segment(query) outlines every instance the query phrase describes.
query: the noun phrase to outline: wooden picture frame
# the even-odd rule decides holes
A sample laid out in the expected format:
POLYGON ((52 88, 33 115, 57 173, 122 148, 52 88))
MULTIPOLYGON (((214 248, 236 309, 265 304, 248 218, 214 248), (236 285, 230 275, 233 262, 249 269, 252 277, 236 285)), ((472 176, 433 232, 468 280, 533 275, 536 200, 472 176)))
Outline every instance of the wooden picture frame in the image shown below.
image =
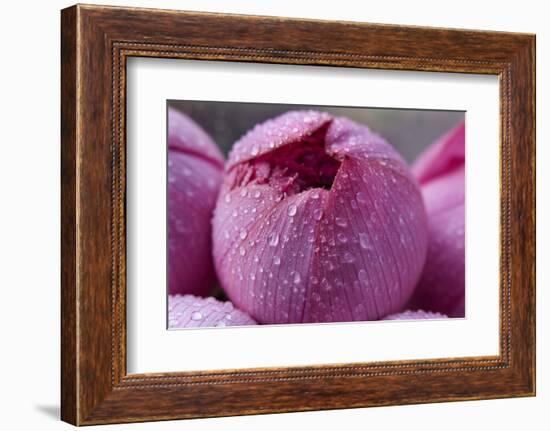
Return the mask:
POLYGON ((61 419, 79 425, 360 407, 525 396, 535 395, 535 35, 385 25, 111 7, 77 5, 62 11, 61 29, 62 231, 61 419), (147 374, 126 373, 125 150, 125 62, 131 56, 335 66, 362 68, 469 73, 498 75, 500 79, 501 218, 500 225, 500 352, 498 356, 278 368, 147 374))

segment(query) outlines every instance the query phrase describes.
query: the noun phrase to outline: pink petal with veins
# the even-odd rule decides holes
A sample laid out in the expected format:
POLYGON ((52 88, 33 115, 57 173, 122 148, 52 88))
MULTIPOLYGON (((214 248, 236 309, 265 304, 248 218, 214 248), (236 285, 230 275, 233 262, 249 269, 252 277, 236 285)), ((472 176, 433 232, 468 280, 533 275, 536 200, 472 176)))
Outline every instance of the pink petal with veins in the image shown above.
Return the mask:
POLYGON ((409 304, 413 308, 420 308, 444 313, 451 317, 464 317, 465 309, 465 167, 465 125, 462 123, 433 144, 414 164, 413 170, 420 182, 429 222, 429 244, 425 267, 420 281, 409 304))
POLYGON ((168 325, 170 329, 193 328, 202 327, 215 327, 238 326, 255 325, 256 323, 252 318, 245 313, 237 309, 229 302, 221 302, 212 297, 204 298, 198 297, 191 295, 170 295, 168 300, 169 318, 168 325))
POLYGON ((444 319, 448 317, 443 314, 439 313, 420 310, 414 311, 408 310, 403 312, 390 315, 383 318, 382 320, 415 320, 438 319, 444 319))
POLYGON ((168 118, 168 143, 169 147, 168 158, 168 266, 169 290, 170 294, 183 293, 206 295, 211 291, 215 275, 212 262, 211 221, 213 211, 221 182, 224 160, 217 146, 202 128, 185 115, 173 109, 169 109, 168 118))
POLYGON ((220 283, 234 304, 262 323, 282 323, 372 320, 400 310, 411 294, 421 272, 427 247, 427 230, 425 213, 419 190, 405 163, 392 147, 366 127, 343 118, 334 118, 325 113, 306 111, 288 112, 257 126, 237 143, 230 155, 224 180, 214 215, 213 226, 214 260, 220 283))

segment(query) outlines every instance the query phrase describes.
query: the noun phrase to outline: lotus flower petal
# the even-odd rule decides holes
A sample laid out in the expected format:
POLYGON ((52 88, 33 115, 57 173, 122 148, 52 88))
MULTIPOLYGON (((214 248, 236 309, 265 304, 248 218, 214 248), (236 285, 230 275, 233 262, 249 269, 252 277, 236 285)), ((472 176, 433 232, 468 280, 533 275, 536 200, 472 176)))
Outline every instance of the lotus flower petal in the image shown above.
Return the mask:
POLYGON ((412 320, 435 319, 443 319, 448 317, 443 314, 439 313, 420 310, 412 311, 413 310, 408 310, 403 312, 390 315, 383 318, 382 320, 412 320))
POLYGON ((211 220, 223 173, 223 157, 215 143, 201 127, 188 117, 173 109, 169 109, 168 118, 168 192, 169 218, 168 223, 169 265, 169 290, 170 294, 183 293, 206 295, 210 292, 215 275, 212 261, 211 220))
POLYGON ((425 213, 420 192, 405 163, 391 146, 367 128, 344 118, 335 118, 326 113, 310 111, 292 111, 258 125, 239 140, 230 154, 213 221, 214 260, 220 283, 234 304, 261 323, 284 323, 374 320, 400 310, 411 294, 421 272, 427 247, 427 229, 425 213))
POLYGON ((462 123, 449 132, 430 147, 414 164, 413 171, 420 182, 429 222, 429 244, 425 267, 420 281, 409 304, 413 308, 420 308, 444 313, 451 317, 464 317, 465 295, 465 170, 465 125, 462 123))
POLYGON ((169 329, 205 327, 214 327, 237 326, 254 325, 257 323, 245 313, 233 307, 232 302, 221 302, 212 297, 204 298, 198 297, 191 295, 170 295, 168 303, 169 313, 169 329))

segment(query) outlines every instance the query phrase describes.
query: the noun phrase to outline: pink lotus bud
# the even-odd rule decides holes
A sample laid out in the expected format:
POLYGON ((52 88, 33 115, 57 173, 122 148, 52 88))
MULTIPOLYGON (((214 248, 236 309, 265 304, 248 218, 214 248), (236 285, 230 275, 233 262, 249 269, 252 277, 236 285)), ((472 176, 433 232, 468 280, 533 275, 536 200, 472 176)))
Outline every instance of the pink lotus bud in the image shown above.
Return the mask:
POLYGON ((170 295, 168 303, 169 315, 169 329, 205 327, 217 327, 254 325, 257 323, 245 313, 234 308, 230 302, 221 302, 212 297, 202 298, 191 295, 170 295))
POLYGON ((211 219, 222 177, 224 161, 223 156, 214 142, 202 128, 187 116, 174 109, 169 109, 168 114, 168 207, 169 289, 170 294, 183 293, 201 295, 209 294, 215 276, 212 263, 211 226, 211 219))
POLYGON ((420 308, 444 313, 451 317, 464 317, 465 307, 465 212, 464 208, 465 196, 465 126, 463 122, 434 143, 414 164, 413 171, 420 183, 428 217, 429 229, 429 244, 425 267, 421 279, 409 305, 414 308, 420 308))
POLYGON ((324 112, 299 111, 290 112, 256 126, 236 143, 230 155, 213 219, 214 259, 220 283, 234 304, 262 323, 283 323, 373 320, 398 311, 409 298, 422 270, 427 246, 426 218, 420 192, 405 163, 392 147, 366 127, 344 118, 335 118, 324 112))
POLYGON ((412 311, 413 310, 408 310, 403 312, 390 315, 383 318, 382 320, 416 320, 439 319, 443 319, 448 317, 443 314, 435 312, 431 312, 422 310, 412 311))

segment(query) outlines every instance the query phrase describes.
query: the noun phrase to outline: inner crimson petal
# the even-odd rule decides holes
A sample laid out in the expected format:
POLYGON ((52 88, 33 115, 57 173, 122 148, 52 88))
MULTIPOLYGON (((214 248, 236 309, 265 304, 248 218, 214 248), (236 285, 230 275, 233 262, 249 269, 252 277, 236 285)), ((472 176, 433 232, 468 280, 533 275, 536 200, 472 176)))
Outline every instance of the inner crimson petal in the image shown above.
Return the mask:
POLYGON ((325 140, 328 124, 308 136, 255 158, 234 168, 234 179, 231 189, 252 184, 268 184, 279 189, 288 195, 296 194, 312 188, 321 188, 330 190, 342 162, 327 154, 325 140))

